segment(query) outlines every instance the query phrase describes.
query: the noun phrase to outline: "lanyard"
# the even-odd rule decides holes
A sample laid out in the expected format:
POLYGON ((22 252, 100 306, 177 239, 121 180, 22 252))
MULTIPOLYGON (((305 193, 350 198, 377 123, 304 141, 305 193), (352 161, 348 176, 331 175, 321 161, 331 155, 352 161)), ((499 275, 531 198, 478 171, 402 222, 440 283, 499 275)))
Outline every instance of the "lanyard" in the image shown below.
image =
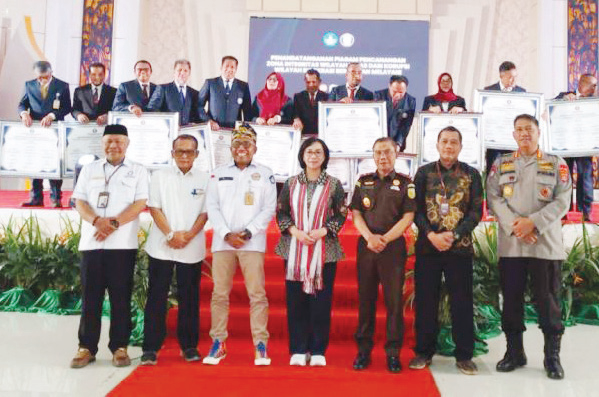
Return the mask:
POLYGON ((106 162, 103 167, 105 180, 105 188, 106 190, 111 179, 118 170, 123 166, 124 162, 120 163, 110 175, 109 177, 106 177, 106 172, 105 168, 106 162))
MULTIPOLYGON (((437 162, 436 165, 436 169, 440 180, 441 186, 443 190, 444 198, 447 199, 447 190, 446 185, 445 185, 443 176, 440 169, 439 162, 437 162)), ((459 170, 459 164, 458 162, 457 168, 455 172, 458 172, 459 170)))

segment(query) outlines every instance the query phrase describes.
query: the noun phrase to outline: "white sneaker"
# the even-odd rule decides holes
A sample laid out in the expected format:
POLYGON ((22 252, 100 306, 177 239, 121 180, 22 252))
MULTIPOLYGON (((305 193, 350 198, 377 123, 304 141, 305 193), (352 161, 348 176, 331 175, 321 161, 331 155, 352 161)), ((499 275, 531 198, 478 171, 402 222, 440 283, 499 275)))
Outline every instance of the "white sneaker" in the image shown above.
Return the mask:
POLYGON ((294 366, 306 366, 306 354, 293 354, 291 357, 289 365, 294 366))
POLYGON ((268 357, 266 345, 262 342, 259 342, 257 346, 255 348, 255 357, 254 364, 257 366, 267 366, 271 364, 271 359, 268 357))
POLYGON ((326 360, 324 355, 312 355, 310 361, 310 366, 326 366, 326 360))

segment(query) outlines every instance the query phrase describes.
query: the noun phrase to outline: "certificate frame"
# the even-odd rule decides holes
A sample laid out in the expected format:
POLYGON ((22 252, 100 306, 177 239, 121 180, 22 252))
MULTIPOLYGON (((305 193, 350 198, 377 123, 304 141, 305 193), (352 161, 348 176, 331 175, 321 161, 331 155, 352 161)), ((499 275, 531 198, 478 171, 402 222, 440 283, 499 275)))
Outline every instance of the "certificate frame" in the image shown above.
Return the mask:
POLYGON ((297 157, 299 151, 301 136, 301 132, 290 125, 278 125, 274 126, 262 125, 251 123, 251 126, 257 134, 257 151, 253 158, 259 163, 269 167, 273 170, 273 174, 277 182, 284 182, 290 177, 294 175, 299 163, 297 157), (276 160, 276 156, 269 155, 266 149, 264 149, 264 141, 271 140, 279 134, 286 134, 291 143, 283 156, 291 159, 286 170, 280 169, 274 166, 272 160, 276 160), (291 157, 288 156, 291 152, 291 157))
MULTIPOLYGON (((549 153, 565 157, 580 157, 595 156, 599 154, 599 136, 596 128, 599 123, 599 98, 591 98, 579 99, 574 101, 562 100, 564 99, 547 101, 547 113, 548 117, 546 139, 546 149, 549 153), (596 139, 590 142, 585 141, 585 149, 567 148, 557 147, 557 134, 564 134, 570 137, 580 134, 580 126, 576 124, 568 123, 568 130, 563 130, 561 125, 554 122, 555 114, 559 110, 563 111, 568 108, 574 114, 578 113, 581 114, 585 113, 589 116, 593 116, 598 119, 595 125, 590 124, 586 127, 590 130, 583 136, 596 139)), ((580 116, 577 117, 579 121, 580 116)))
POLYGON ((430 147, 436 144, 438 134, 441 130, 440 126, 455 126, 462 134, 462 155, 465 149, 474 153, 469 159, 462 156, 458 160, 465 162, 479 171, 483 171, 484 145, 481 129, 482 121, 482 113, 465 112, 456 114, 424 112, 418 112, 418 167, 430 162, 438 160, 439 156, 436 147, 430 147), (468 128, 474 128, 472 134, 467 135, 464 131, 469 131, 468 128), (435 127, 435 131, 427 131, 427 128, 432 128, 435 127), (430 137, 428 134, 434 134, 430 137))
POLYGON ((482 90, 475 90, 475 111, 482 113, 482 128, 484 148, 489 149, 510 150, 514 151, 519 149, 512 135, 513 129, 513 121, 517 115, 524 114, 530 114, 541 122, 541 115, 544 108, 544 95, 541 93, 517 92, 509 92, 482 90), (490 128, 492 124, 490 118, 494 116, 489 111, 485 112, 485 108, 490 106, 491 101, 497 102, 501 101, 505 102, 505 110, 501 114, 503 123, 509 124, 510 128, 503 131, 491 131, 490 128), (526 109, 516 110, 517 108, 511 105, 514 100, 525 101, 529 104, 529 108, 534 109, 534 112, 526 111, 526 109), (501 134, 509 135, 509 139, 504 139, 502 143, 490 138, 499 132, 501 134), (511 143, 505 143, 507 140, 511 143))
POLYGON ((327 102, 318 102, 319 126, 319 137, 326 143, 329 148, 331 157, 363 157, 372 154, 372 146, 375 140, 388 135, 387 126, 386 101, 360 101, 351 103, 327 102), (330 122, 335 112, 339 112, 341 110, 355 114, 356 111, 364 113, 370 110, 378 119, 376 128, 373 128, 372 135, 366 137, 361 135, 362 141, 366 141, 371 142, 359 148, 345 148, 339 146, 339 142, 344 140, 336 137, 339 132, 335 130, 334 124, 330 122))
MULTIPOLYGON (((12 177, 26 177, 40 179, 61 179, 63 152, 63 136, 61 132, 59 123, 53 123, 48 127, 42 127, 40 122, 34 122, 31 127, 25 127, 21 122, 15 121, 0 121, 0 175, 12 177), (31 171, 20 169, 9 169, 5 163, 5 150, 9 150, 10 144, 7 140, 7 136, 12 128, 17 128, 27 130, 32 134, 38 134, 46 135, 50 139, 56 139, 56 144, 47 147, 46 150, 55 150, 55 159, 51 169, 31 171)), ((33 136, 28 139, 34 139, 35 143, 39 144, 40 140, 33 136)), ((30 160, 33 157, 30 155, 26 157, 30 160)))
POLYGON ((179 126, 178 124, 179 116, 178 112, 171 113, 163 112, 145 112, 139 118, 134 114, 127 112, 114 112, 110 111, 108 118, 108 124, 119 124, 124 125, 142 123, 152 121, 163 121, 166 125, 167 129, 162 140, 169 143, 165 147, 155 148, 159 156, 155 155, 151 156, 151 160, 147 160, 147 149, 143 149, 139 142, 143 141, 142 136, 135 130, 128 129, 130 144, 127 153, 127 158, 133 161, 144 165, 147 169, 152 170, 169 167, 173 162, 171 154, 172 142, 178 135, 179 126))
MULTIPOLYGON (((418 155, 410 153, 402 153, 404 152, 398 154, 396 160, 394 168, 396 172, 399 172, 408 176, 413 179, 417 170, 418 166, 418 155), (402 171, 406 171, 407 169, 407 173, 402 171)), ((354 158, 353 170, 354 184, 358 181, 359 177, 365 173, 360 173, 360 166, 362 162, 372 162, 372 165, 369 165, 369 172, 376 172, 376 165, 374 164, 374 160, 372 156, 368 157, 354 158)))
POLYGON ((95 155, 102 159, 104 156, 102 141, 103 132, 105 127, 104 125, 100 126, 93 122, 82 124, 78 122, 60 122, 60 127, 63 138, 63 150, 62 173, 62 178, 73 178, 75 173, 75 164, 72 168, 68 165, 73 161, 77 162, 78 158, 73 160, 73 155, 71 150, 69 150, 71 145, 71 135, 75 135, 76 132, 84 132, 88 138, 89 137, 98 136, 98 147, 90 149, 86 154, 95 155))
POLYGON ((198 147, 199 155, 194 162, 194 166, 203 171, 210 172, 214 169, 212 150, 212 133, 210 123, 205 123, 190 125, 179 128, 177 136, 187 134, 195 137, 198 141, 198 147))

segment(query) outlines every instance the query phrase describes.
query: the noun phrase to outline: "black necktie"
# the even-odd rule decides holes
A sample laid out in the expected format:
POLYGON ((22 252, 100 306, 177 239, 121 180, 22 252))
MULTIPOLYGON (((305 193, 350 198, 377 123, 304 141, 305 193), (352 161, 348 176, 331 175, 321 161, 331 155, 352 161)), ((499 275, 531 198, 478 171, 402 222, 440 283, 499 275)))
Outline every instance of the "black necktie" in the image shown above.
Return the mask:
POLYGON ((183 87, 179 87, 179 92, 182 105, 183 104, 185 104, 185 99, 183 87))
POLYGON ((226 80, 225 83, 225 94, 228 96, 230 93, 231 89, 230 84, 230 80, 226 80))
POLYGON ((143 96, 144 100, 147 100, 149 97, 148 89, 148 85, 147 84, 143 84, 143 96))
POLYGON ((99 103, 99 92, 98 87, 94 87, 93 98, 93 104, 96 105, 99 103))

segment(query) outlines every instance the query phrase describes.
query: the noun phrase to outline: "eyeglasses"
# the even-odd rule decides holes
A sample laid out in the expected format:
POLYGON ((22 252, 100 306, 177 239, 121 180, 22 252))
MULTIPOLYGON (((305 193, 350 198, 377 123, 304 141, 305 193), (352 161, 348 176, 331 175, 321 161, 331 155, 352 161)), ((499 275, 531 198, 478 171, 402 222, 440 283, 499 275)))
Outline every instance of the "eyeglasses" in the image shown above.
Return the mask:
POLYGON ((181 150, 177 149, 172 151, 175 157, 181 157, 185 156, 190 157, 194 156, 197 152, 197 150, 181 150))
POLYGON ((309 157, 312 156, 320 157, 324 155, 324 151, 320 150, 313 151, 311 150, 306 150, 304 153, 305 155, 309 157))
POLYGON ((253 142, 243 140, 245 141, 235 141, 231 143, 231 147, 235 149, 242 147, 247 149, 251 147, 253 144, 253 142))

